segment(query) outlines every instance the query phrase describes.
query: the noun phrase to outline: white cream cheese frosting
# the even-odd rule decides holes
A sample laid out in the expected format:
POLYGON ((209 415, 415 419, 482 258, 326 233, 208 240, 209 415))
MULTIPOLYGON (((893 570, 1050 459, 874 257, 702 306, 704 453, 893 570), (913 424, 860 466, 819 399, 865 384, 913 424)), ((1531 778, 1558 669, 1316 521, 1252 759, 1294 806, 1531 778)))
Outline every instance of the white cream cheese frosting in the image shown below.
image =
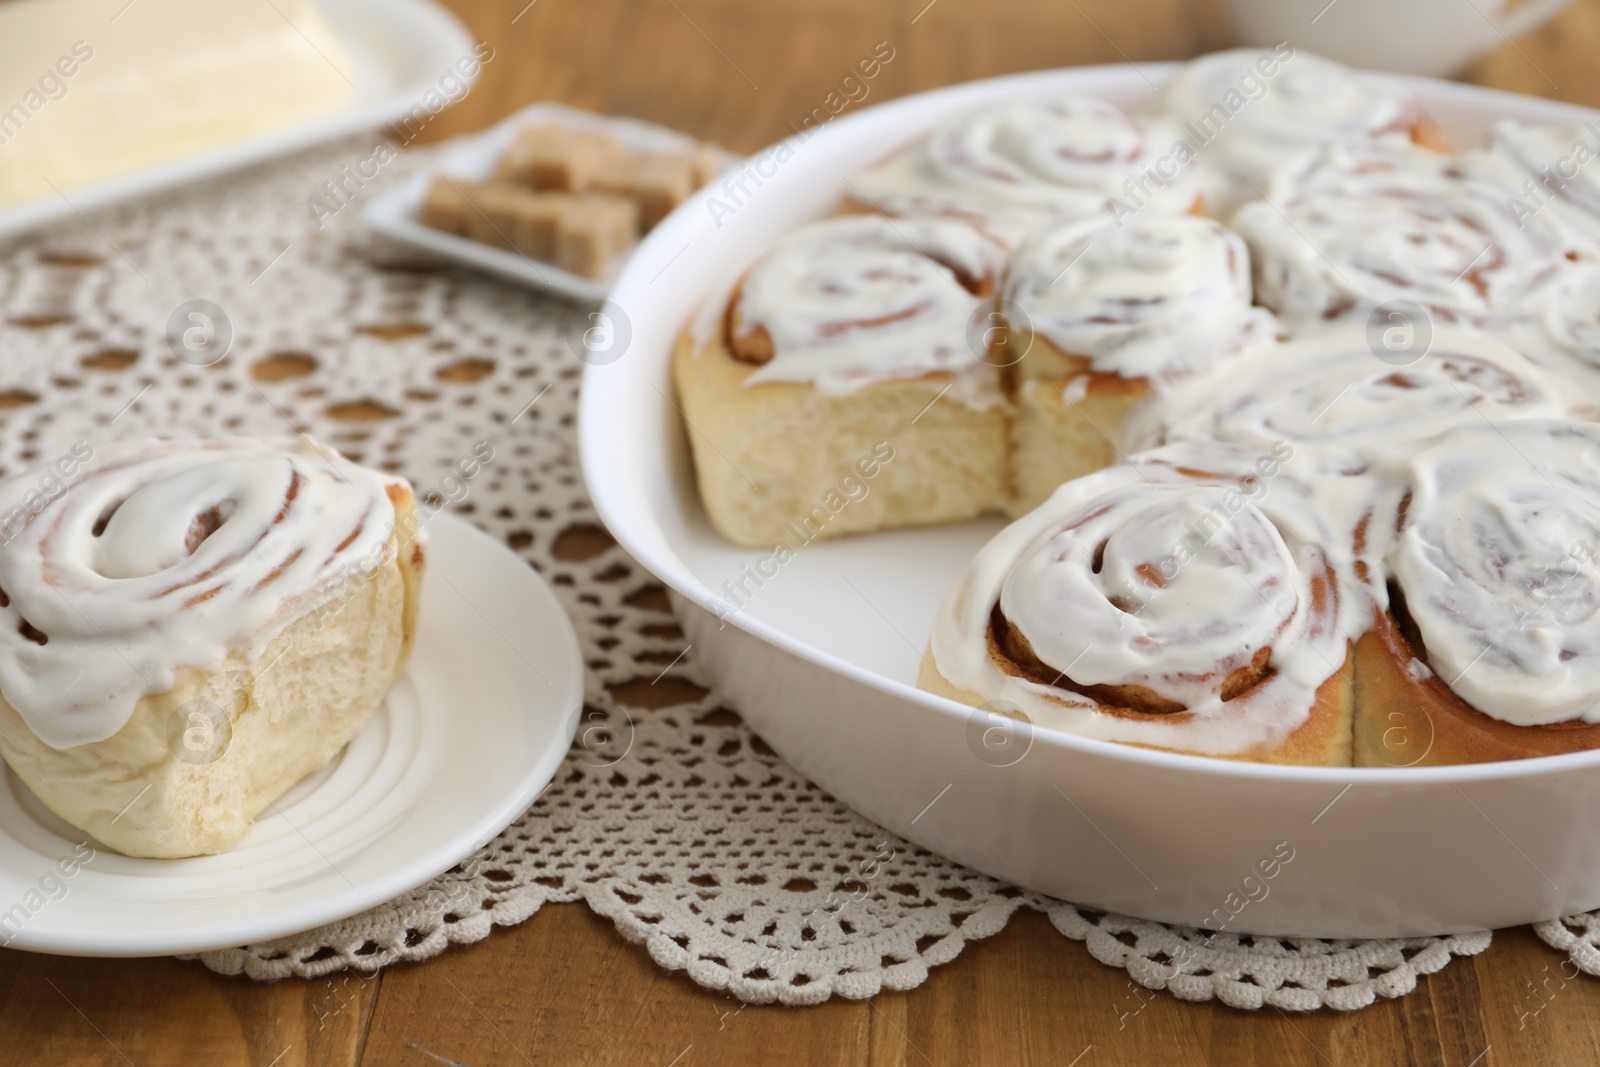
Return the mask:
POLYGON ((1560 277, 1516 313, 1499 320, 1492 327, 1493 332, 1559 380, 1575 386, 1589 405, 1600 404, 1600 265, 1585 264, 1564 270, 1560 277))
POLYGON ((1170 178, 1153 170, 1176 139, 1162 118, 1132 118, 1110 104, 1084 95, 1058 94, 982 105, 943 120, 926 137, 851 180, 847 191, 880 211, 897 216, 955 216, 974 221, 1013 244, 1039 225, 1054 220, 1083 218, 1112 209, 1116 200, 1129 210, 1177 213, 1192 211, 1199 195, 1198 178, 1182 167, 1169 168, 1170 178))
POLYGON ((1600 120, 1590 119, 1579 125, 1563 128, 1525 125, 1511 118, 1497 121, 1484 148, 1472 155, 1492 157, 1508 167, 1510 211, 1520 218, 1531 218, 1548 210, 1578 228, 1600 239, 1600 120))
POLYGON ((1269 198, 1243 206, 1230 223, 1250 245, 1256 275, 1256 299, 1274 310, 1293 333, 1340 321, 1365 322, 1375 308, 1395 300, 1411 301, 1438 323, 1482 326, 1518 308, 1576 262, 1600 260, 1600 247, 1549 213, 1522 219, 1509 206, 1511 191, 1501 169, 1399 143, 1361 149, 1332 148, 1277 176, 1269 198))
POLYGON ((1415 456, 1407 466, 1405 524, 1391 553, 1392 570, 1425 643, 1430 666, 1464 701, 1496 719, 1524 726, 1575 720, 1600 723, 1600 427, 1586 423, 1527 420, 1495 425, 1482 422, 1465 425, 1415 456))
POLYGON ((1274 337, 1275 323, 1270 311, 1253 306, 1249 252, 1242 239, 1214 220, 1188 215, 1162 216, 1151 213, 1119 225, 1107 217, 1051 226, 1036 232, 1011 258, 1003 297, 1008 312, 1063 353, 1089 358, 1093 371, 1149 380, 1157 387, 1202 370, 1274 337))
POLYGON ((1182 138, 1192 149, 1205 181, 1209 211, 1226 219, 1237 205, 1264 196, 1275 174, 1302 154, 1330 144, 1360 144, 1393 139, 1408 141, 1420 113, 1409 92, 1397 83, 1377 75, 1354 71, 1336 62, 1282 44, 1271 50, 1238 49, 1210 54, 1185 64, 1161 92, 1159 111, 1179 127, 1182 138))
POLYGON ((1568 388, 1502 342, 1475 331, 1459 329, 1435 331, 1425 352, 1409 362, 1393 364, 1377 356, 1363 330, 1338 329, 1287 343, 1264 347, 1153 399, 1130 420, 1125 446, 1130 451, 1182 441, 1225 441, 1262 451, 1283 440, 1338 470, 1400 461, 1432 438, 1466 422, 1587 415, 1589 407, 1568 388))
POLYGON ((743 277, 735 296, 729 323, 735 339, 761 328, 770 338, 773 355, 745 379, 747 387, 774 382, 809 382, 825 393, 845 393, 879 382, 938 374, 958 375, 985 368, 983 347, 969 339, 969 322, 988 299, 967 288, 993 286, 1003 265, 1004 249, 992 238, 965 223, 940 219, 886 219, 876 216, 850 216, 813 222, 790 233, 743 277))

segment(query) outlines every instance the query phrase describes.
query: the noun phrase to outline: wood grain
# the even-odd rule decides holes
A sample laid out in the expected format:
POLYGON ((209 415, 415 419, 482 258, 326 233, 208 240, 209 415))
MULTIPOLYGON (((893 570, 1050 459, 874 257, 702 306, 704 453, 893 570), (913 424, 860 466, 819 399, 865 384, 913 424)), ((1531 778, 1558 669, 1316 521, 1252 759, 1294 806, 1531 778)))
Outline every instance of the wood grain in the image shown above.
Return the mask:
POLYGON ((382 980, 338 973, 323 979, 261 984, 214 974, 197 963, 174 960, 96 960, 41 956, 3 950, 0 965, 0 1063, 23 1065, 71 1064, 118 1065, 251 1065, 257 1067, 339 1067, 360 1062, 361 1046, 382 980))
MULTIPOLYGON (((325 1065, 622 1063, 656 1065, 787 1063, 900 1065, 993 1064, 1419 1064, 1446 1067, 1600 1062, 1600 980, 1578 976, 1526 929, 1500 931, 1490 952, 1423 979, 1415 993, 1353 1014, 1242 1013, 1211 1003, 1189 1004, 1133 987, 1125 972, 1099 964, 1034 913, 1021 913, 999 936, 973 945, 916 990, 807 1009, 747 1006, 665 971, 582 905, 563 905, 423 964, 396 966, 375 979, 345 975, 263 984, 215 975, 193 962, 74 960, 0 950, 0 1065, 85 1064, 325 1065)), ((847 0, 588 0, 447 0, 495 54, 472 93, 421 132, 425 142, 480 128, 531 102, 547 99, 660 121, 746 152, 782 137, 879 41, 888 41, 896 55, 871 84, 867 103, 970 78, 1058 65, 1180 58, 1229 43, 1219 0, 895 0, 870 6, 847 0)), ((1600 106, 1600 0, 1582 0, 1544 29, 1500 49, 1467 73, 1473 81, 1600 106)))

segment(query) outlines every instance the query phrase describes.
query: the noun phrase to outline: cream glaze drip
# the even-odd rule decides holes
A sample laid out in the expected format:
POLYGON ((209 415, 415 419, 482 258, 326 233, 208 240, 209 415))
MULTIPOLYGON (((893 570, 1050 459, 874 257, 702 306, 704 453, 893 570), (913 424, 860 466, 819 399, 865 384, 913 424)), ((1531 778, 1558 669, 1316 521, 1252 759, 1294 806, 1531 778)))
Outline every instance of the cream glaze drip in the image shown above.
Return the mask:
MULTIPOLYGON (((1177 138, 1160 118, 1134 120, 1112 105, 1090 97, 1062 94, 987 104, 944 120, 926 137, 852 180, 852 192, 883 212, 900 216, 949 215, 973 219, 1012 244, 1050 219, 1080 219, 1107 210, 1113 197, 1137 204, 1145 195, 1124 185, 1140 179, 1177 138)), ((1168 182, 1146 183, 1152 211, 1180 213, 1192 210, 1200 189, 1193 175, 1181 171, 1168 182)))
POLYGON ((1234 206, 1267 193, 1272 176, 1302 153, 1324 145, 1392 139, 1408 140, 1419 109, 1403 86, 1379 76, 1356 72, 1336 62, 1297 50, 1286 59, 1264 50, 1238 49, 1206 55, 1183 66, 1159 98, 1162 114, 1181 126, 1183 138, 1195 149, 1206 176, 1208 197, 1214 198, 1213 213, 1225 218, 1234 206), (1235 110, 1227 106, 1230 92, 1239 104, 1235 110), (1220 106, 1226 114, 1225 122, 1213 111, 1220 106), (1272 72, 1268 77, 1258 64, 1264 62, 1272 72))
POLYGON ((1282 453, 1259 456, 1246 449, 1189 446, 1153 452, 1065 484, 1040 507, 1008 527, 981 549, 935 618, 930 647, 940 674, 961 689, 1012 702, 1036 725, 1095 737, 1234 756, 1280 742, 1306 721, 1318 688, 1340 668, 1367 603, 1351 596, 1350 551, 1307 522, 1311 510, 1298 483, 1280 471, 1282 453), (1183 705, 1188 713, 1141 719, 1104 713, 1085 695, 1003 671, 992 658, 987 636, 996 603, 1046 666, 1077 685, 1137 685, 1183 705), (1222 680, 1263 648, 1270 648, 1269 676, 1233 700, 1222 699, 1222 680))
POLYGON ((961 222, 937 219, 889 221, 872 215, 823 220, 793 231, 743 278, 735 307, 738 334, 764 327, 773 342, 774 356, 744 379, 747 386, 773 382, 809 382, 825 393, 846 393, 877 382, 980 370, 986 366, 969 341, 969 320, 985 300, 964 288, 951 264, 970 279, 995 279, 1003 266, 1003 248, 985 234, 961 222))
MULTIPOLYGON (((230 650, 243 647, 252 659, 323 592, 381 560, 394 530, 395 514, 384 489, 395 480, 350 463, 307 440, 224 439, 210 442, 156 442, 108 447, 0 549, 0 585, 8 601, 0 610, 0 692, 45 743, 59 749, 110 738, 126 724, 139 698, 172 689, 182 668, 218 670, 230 650)), ((0 512, 8 511, 39 485, 39 472, 26 472, 0 483, 0 512)))
POLYGON ((1202 370, 1249 347, 1274 339, 1275 321, 1268 310, 1253 307, 1249 253, 1242 239, 1213 220, 1187 215, 1169 216, 1147 215, 1116 225, 1104 218, 1053 226, 1036 233, 1015 253, 1006 278, 1005 301, 1008 308, 1020 308, 1032 331, 1066 354, 1088 357, 1095 371, 1151 380, 1157 386, 1202 370))
POLYGON ((1465 425, 1410 461, 1406 525, 1392 553, 1392 569, 1422 635, 1432 667, 1460 697, 1487 715, 1522 726, 1579 719, 1600 723, 1600 428, 1592 424, 1540 421, 1465 425))
POLYGON ((1372 309, 1391 300, 1411 300, 1439 322, 1480 326, 1511 312, 1571 265, 1567 257, 1595 261, 1596 245, 1548 212, 1522 218, 1507 206, 1514 191, 1501 169, 1397 143, 1357 150, 1334 147, 1277 176, 1268 201, 1246 204, 1230 223, 1249 243, 1255 265, 1257 301, 1275 310, 1291 332, 1302 332, 1345 317, 1364 323, 1372 309))

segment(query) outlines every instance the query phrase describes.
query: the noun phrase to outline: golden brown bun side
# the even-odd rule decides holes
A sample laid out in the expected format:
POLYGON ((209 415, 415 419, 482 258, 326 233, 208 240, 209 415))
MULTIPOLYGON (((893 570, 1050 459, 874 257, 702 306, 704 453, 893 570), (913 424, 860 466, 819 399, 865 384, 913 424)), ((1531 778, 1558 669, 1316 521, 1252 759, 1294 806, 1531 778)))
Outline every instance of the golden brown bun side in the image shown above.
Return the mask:
MULTIPOLYGON (((1318 766, 1351 766, 1351 739, 1354 714, 1353 660, 1348 657, 1342 667, 1318 689, 1315 702, 1306 721, 1276 747, 1214 758, 1287 765, 1318 766)), ((956 687, 938 672, 930 648, 923 657, 918 680, 919 688, 973 707, 984 707, 989 701, 976 693, 956 687)), ((1194 755, 1211 755, 1181 749, 1131 743, 1137 747, 1194 755)), ((1119 712, 1123 716, 1159 721, 1161 716, 1119 712)))
POLYGON ((1519 727, 1477 711, 1458 696, 1431 670, 1419 681, 1406 667, 1418 654, 1404 638, 1392 615, 1384 611, 1355 645, 1356 695, 1355 764, 1368 767, 1430 766, 1520 759, 1582 751, 1600 746, 1600 724, 1568 723, 1519 727))
POLYGON ((1116 443, 1123 437, 1128 420, 1149 395, 1149 381, 1091 371, 1086 357, 1063 354, 1041 336, 1022 333, 1017 339, 1026 353, 1022 365, 1026 369, 1032 360, 1032 370, 1023 376, 1018 387, 1011 436, 1011 490, 1006 510, 1013 517, 1020 517, 1040 505, 1060 484, 1112 465, 1123 459, 1116 443), (1083 393, 1069 402, 1064 391, 1070 386, 1083 393), (1046 377, 1047 372, 1060 372, 1056 377, 1046 377))
POLYGON ((687 330, 674 351, 674 378, 692 452, 701 500, 718 532, 736 544, 770 549, 780 542, 794 548, 813 539, 881 529, 957 521, 1001 509, 1005 498, 1008 407, 995 370, 986 367, 983 389, 991 406, 980 410, 942 393, 952 381, 945 376, 875 383, 843 396, 826 395, 806 383, 743 384, 756 367, 732 358, 719 332, 698 349, 687 330))
POLYGON ((300 779, 325 765, 365 724, 401 671, 415 635, 423 557, 420 543, 400 536, 417 528, 412 494, 391 491, 398 524, 387 557, 372 575, 355 578, 330 601, 303 611, 252 662, 235 649, 218 671, 184 670, 171 690, 141 698, 127 724, 111 738, 61 751, 46 746, 8 703, 0 699, 0 749, 13 769, 51 811, 113 849, 133 857, 174 858, 225 851, 248 832, 254 818, 300 779), (227 737, 190 713, 213 707, 228 718, 227 737), (185 730, 197 730, 198 747, 186 747, 185 730))

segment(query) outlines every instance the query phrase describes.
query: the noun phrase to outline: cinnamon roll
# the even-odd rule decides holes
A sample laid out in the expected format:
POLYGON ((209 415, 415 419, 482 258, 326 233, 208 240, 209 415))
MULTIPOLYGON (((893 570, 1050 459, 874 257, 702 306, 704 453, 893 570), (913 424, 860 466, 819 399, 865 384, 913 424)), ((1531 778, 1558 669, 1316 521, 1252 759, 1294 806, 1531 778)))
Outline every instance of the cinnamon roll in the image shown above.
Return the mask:
POLYGON ((1208 206, 1217 217, 1227 219, 1238 205, 1264 196, 1274 175, 1301 154, 1329 144, 1364 145, 1396 140, 1443 148, 1436 126, 1402 85, 1382 76, 1354 71, 1338 63, 1281 44, 1271 50, 1238 49, 1205 55, 1186 64, 1163 90, 1159 107, 1174 124, 1201 171, 1208 206))
POLYGON ((1378 603, 1374 627, 1355 646, 1358 723, 1354 754, 1358 765, 1411 765, 1479 762, 1571 752, 1600 746, 1600 501, 1600 426, 1570 421, 1523 420, 1493 425, 1481 420, 1457 429, 1411 459, 1396 508, 1386 603, 1378 603))
POLYGON ((414 636, 423 554, 411 490, 404 482, 359 467, 308 441, 228 439, 198 442, 157 441, 106 447, 42 509, 13 511, 40 480, 28 472, 0 483, 0 510, 23 517, 0 547, 0 752, 16 774, 59 816, 118 851, 137 856, 177 857, 222 851, 245 835, 253 818, 300 778, 325 764, 359 730, 401 670, 414 636))
POLYGON ((963 519, 997 508, 1004 497, 1007 404, 998 367, 990 357, 986 312, 1003 263, 1003 249, 993 238, 961 221, 850 216, 816 222, 792 232, 741 278, 726 301, 714 299, 678 341, 673 372, 690 439, 702 501, 716 529, 734 543, 768 548, 863 530, 963 519))
POLYGON ((1249 243, 1255 264, 1257 301, 1275 310, 1293 333, 1348 319, 1364 323, 1376 307, 1403 299, 1421 307, 1437 322, 1482 326, 1517 309, 1574 263, 1597 261, 1596 244, 1549 212, 1525 217, 1510 208, 1513 192, 1498 168, 1483 166, 1472 158, 1445 156, 1400 144, 1355 149, 1334 147, 1277 176, 1270 201, 1247 204, 1233 218, 1232 225, 1249 243))
POLYGON ((1311 509, 1281 471, 1281 454, 1218 448, 1163 450, 1070 482, 979 550, 936 616, 919 683, 925 690, 1025 719, 1035 726, 1160 749, 1270 762, 1345 766, 1350 760, 1352 700, 1348 648, 1364 601, 1348 596, 1348 556, 1306 526, 1311 509))
POLYGON ((1275 324, 1271 312, 1252 306, 1249 253, 1242 240, 1215 221, 1198 217, 1145 215, 1119 225, 1104 217, 1048 227, 1036 233, 1014 254, 1007 272, 1002 307, 1020 379, 1013 435, 1014 452, 1012 514, 1020 514, 1037 505, 1061 483, 1113 463, 1130 414, 1146 398, 1274 338, 1275 324))
POLYGON ((939 216, 966 219, 1015 244, 1040 225, 1051 221, 1081 219, 1106 211, 1172 213, 1192 212, 1201 206, 1198 182, 1191 171, 1169 156, 1173 133, 1160 118, 1131 118, 1109 103, 1085 96, 1062 94, 985 104, 940 122, 930 134, 851 180, 848 207, 906 217, 939 216))

